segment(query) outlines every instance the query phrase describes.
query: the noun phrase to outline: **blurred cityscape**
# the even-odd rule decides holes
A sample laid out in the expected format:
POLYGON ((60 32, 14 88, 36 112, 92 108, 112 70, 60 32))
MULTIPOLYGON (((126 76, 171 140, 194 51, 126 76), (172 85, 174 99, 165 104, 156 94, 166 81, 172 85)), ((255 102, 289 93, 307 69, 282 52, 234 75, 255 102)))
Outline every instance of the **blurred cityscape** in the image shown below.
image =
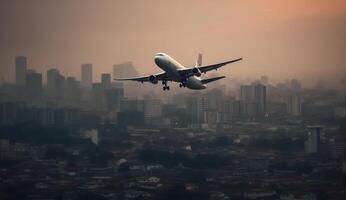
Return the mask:
POLYGON ((230 85, 211 84, 209 89, 198 91, 177 89, 175 93, 142 89, 142 85, 130 82, 114 82, 112 78, 138 76, 137 71, 131 62, 113 65, 113 74, 101 73, 101 82, 93 82, 93 64, 81 64, 81 81, 75 77, 65 76, 55 67, 42 74, 28 67, 26 56, 17 56, 15 60, 15 83, 1 83, 0 90, 0 199, 60 199, 64 200, 85 199, 205 199, 225 200, 230 199, 272 199, 291 200, 344 199, 346 186, 346 92, 328 88, 318 84, 314 87, 306 88, 297 79, 287 80, 274 85, 267 76, 259 76, 258 80, 230 85))

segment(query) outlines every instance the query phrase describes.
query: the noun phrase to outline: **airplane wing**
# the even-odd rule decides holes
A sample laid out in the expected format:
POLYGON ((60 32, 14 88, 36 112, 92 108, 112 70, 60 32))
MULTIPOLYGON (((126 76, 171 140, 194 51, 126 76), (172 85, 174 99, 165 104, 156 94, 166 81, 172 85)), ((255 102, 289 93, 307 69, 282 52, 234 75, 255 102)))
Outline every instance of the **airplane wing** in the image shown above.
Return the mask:
POLYGON ((147 76, 134 77, 126 78, 116 78, 113 80, 122 81, 134 81, 143 82, 141 83, 145 82, 149 82, 151 81, 150 78, 152 77, 156 79, 157 81, 161 80, 165 80, 170 81, 166 79, 169 78, 166 73, 167 72, 162 72, 160 73, 159 73, 147 76))
MULTIPOLYGON (((205 73, 211 70, 217 70, 219 68, 224 66, 225 65, 236 62, 242 60, 242 58, 238 58, 238 59, 228 61, 220 63, 210 65, 206 65, 198 67, 196 68, 198 68, 201 73, 205 73)), ((192 72, 193 69, 197 67, 191 67, 193 68, 190 68, 179 70, 179 73, 184 74, 187 76, 193 76, 194 74, 192 72)))
POLYGON ((214 81, 218 81, 217 80, 225 78, 227 76, 218 76, 220 77, 215 77, 201 80, 202 84, 206 84, 214 81))

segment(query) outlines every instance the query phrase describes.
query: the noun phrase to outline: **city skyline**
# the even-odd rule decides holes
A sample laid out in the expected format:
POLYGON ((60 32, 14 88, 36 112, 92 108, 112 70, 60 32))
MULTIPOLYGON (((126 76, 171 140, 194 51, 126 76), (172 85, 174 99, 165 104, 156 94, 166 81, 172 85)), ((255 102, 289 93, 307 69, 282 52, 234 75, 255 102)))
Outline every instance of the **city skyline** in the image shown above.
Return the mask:
POLYGON ((305 85, 323 78, 327 85, 338 86, 346 69, 343 57, 345 50, 345 16, 346 4, 343 0, 323 1, 279 1, 266 0, 265 2, 241 1, 224 1, 212 2, 208 1, 170 2, 165 3, 152 1, 137 2, 131 1, 106 1, 99 3, 91 1, 83 4, 79 1, 62 1, 50 2, 40 1, 30 2, 2 1, 0 26, 3 31, 0 35, 1 47, 1 77, 8 81, 14 81, 13 57, 23 55, 28 57, 28 67, 42 72, 55 65, 63 74, 78 77, 80 71, 79 66, 83 63, 92 63, 94 67, 94 80, 100 80, 100 73, 111 73, 112 64, 132 61, 142 76, 156 70, 152 55, 161 51, 169 53, 187 66, 193 65, 198 53, 204 53, 206 63, 212 63, 218 60, 239 56, 244 56, 244 62, 224 71, 229 77, 253 78, 259 75, 268 75, 275 81, 288 78, 300 78, 305 85), (179 16, 172 15, 173 10, 183 13, 179 16), (204 19, 204 13, 210 13, 208 19, 204 19), (130 15, 133 11, 137 15, 130 15))
POLYGON ((167 0, 161 1, 153 0, 0 0, 0 200, 28 199, 89 200, 177 200, 228 200, 233 199, 256 200, 343 200, 346 192, 346 62, 344 56, 346 49, 346 0, 340 0, 167 0))

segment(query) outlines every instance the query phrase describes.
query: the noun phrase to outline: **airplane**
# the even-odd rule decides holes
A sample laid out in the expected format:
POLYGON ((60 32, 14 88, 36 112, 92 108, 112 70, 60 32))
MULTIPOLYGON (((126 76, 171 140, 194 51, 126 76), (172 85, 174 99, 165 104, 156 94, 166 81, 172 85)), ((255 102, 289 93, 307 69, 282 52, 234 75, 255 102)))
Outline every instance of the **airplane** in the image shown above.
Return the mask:
POLYGON ((163 86, 163 90, 170 90, 170 87, 168 85, 168 81, 175 82, 179 83, 180 88, 186 87, 193 90, 199 90, 207 88, 206 84, 225 78, 225 76, 221 76, 205 79, 201 79, 202 73, 207 74, 205 73, 212 70, 216 70, 222 66, 242 60, 242 58, 227 61, 215 64, 207 65, 202 66, 202 54, 198 54, 198 58, 195 66, 187 68, 168 55, 164 53, 157 53, 154 58, 156 65, 164 71, 162 72, 147 76, 136 77, 126 78, 117 78, 113 80, 120 81, 135 81, 143 83, 145 82, 149 82, 153 84, 158 84, 159 81, 161 81, 163 86))

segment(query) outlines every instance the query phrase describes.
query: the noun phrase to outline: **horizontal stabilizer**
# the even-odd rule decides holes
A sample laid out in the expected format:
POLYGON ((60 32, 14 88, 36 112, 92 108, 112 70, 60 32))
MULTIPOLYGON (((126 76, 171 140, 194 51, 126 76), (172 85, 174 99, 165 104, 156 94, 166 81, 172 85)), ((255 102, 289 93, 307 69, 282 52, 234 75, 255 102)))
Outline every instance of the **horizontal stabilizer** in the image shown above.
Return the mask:
POLYGON ((220 77, 215 77, 202 80, 201 79, 202 84, 206 84, 214 81, 218 81, 217 80, 225 78, 225 76, 218 76, 220 77))

